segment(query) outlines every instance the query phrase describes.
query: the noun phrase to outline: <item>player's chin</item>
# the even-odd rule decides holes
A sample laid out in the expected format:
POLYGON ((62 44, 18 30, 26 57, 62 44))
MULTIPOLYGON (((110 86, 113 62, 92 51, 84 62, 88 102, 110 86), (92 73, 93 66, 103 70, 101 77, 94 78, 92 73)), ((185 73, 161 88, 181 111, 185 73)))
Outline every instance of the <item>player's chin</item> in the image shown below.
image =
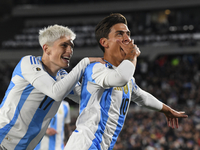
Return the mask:
POLYGON ((69 63, 62 63, 61 65, 60 63, 60 68, 68 68, 69 67, 69 63))
POLYGON ((61 67, 64 68, 70 67, 69 66, 69 62, 70 64, 69 60, 62 59, 61 63, 61 67))
POLYGON ((63 67, 63 68, 67 68, 71 65, 68 64, 63 67))

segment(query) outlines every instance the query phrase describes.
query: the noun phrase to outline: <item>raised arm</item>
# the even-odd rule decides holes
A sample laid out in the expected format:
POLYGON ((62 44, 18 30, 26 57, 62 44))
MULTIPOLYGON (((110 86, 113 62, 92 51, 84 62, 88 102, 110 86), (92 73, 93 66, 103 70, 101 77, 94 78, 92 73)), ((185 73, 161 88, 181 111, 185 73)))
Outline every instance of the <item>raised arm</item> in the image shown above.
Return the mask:
POLYGON ((115 69, 106 69, 102 70, 101 67, 99 70, 95 69, 93 71, 93 76, 99 85, 100 85, 105 88, 120 86, 122 86, 126 85, 129 80, 133 77, 135 71, 137 60, 137 58, 140 54, 141 53, 138 47, 134 43, 132 39, 128 44, 125 44, 123 43, 119 40, 117 40, 118 43, 125 53, 125 56, 123 61, 116 67, 113 68, 115 69))

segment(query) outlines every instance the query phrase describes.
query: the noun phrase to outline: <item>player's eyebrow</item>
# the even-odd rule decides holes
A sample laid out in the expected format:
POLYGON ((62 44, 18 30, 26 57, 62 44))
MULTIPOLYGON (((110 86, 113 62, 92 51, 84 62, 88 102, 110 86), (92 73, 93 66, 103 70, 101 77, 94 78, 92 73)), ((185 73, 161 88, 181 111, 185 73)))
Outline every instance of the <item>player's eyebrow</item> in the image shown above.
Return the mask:
POLYGON ((64 45, 70 45, 73 49, 74 47, 74 43, 70 40, 71 41, 63 42, 62 45, 66 44, 64 45))
POLYGON ((114 33, 121 33, 121 34, 125 33, 129 35, 132 33, 129 31, 118 30, 114 33))

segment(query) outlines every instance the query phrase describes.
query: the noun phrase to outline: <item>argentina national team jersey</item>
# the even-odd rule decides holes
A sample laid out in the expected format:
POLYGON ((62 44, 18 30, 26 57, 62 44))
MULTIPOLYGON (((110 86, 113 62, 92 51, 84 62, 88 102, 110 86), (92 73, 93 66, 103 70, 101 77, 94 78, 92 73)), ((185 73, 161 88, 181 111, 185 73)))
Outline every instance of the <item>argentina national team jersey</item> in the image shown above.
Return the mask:
MULTIPOLYGON (((87 150, 112 150, 119 134, 123 126, 124 122, 131 99, 131 95, 133 87, 134 81, 133 83, 133 78, 126 84, 121 87, 117 87, 107 86, 103 85, 104 81, 103 80, 109 71, 113 70, 116 68, 110 64, 93 63, 87 67, 83 76, 81 97, 80 108, 80 114, 77 120, 76 124, 77 128, 73 133, 69 140, 69 144, 66 145, 66 150, 73 147, 78 150, 80 149, 87 150), (77 145, 76 141, 79 141, 80 147, 75 147, 77 145), (70 144, 72 145, 70 148, 70 144)), ((113 80, 115 77, 113 75, 113 80)))
POLYGON ((82 72, 84 72, 85 67, 89 64, 89 60, 85 59, 75 71, 77 72, 77 77, 73 74, 69 75, 69 79, 66 70, 62 69, 58 72, 56 77, 51 77, 44 69, 41 61, 41 57, 35 57, 30 55, 23 57, 17 65, 13 72, 11 81, 0 106, 0 143, 5 147, 10 150, 23 150, 27 149, 30 150, 34 148, 39 142, 45 133, 51 119, 55 115, 62 100, 74 87, 80 78, 82 72), (67 77, 61 80, 66 74, 67 77), (84 68, 83 70, 79 68, 84 68))

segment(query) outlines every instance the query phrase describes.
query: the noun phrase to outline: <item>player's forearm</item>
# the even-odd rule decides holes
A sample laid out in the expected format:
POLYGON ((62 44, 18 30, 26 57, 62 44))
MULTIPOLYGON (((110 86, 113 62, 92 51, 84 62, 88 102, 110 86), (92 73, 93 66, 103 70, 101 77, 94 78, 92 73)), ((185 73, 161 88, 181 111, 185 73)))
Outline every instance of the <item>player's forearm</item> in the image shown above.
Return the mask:
POLYGON ((161 102, 152 95, 149 93, 143 90, 138 87, 137 91, 135 93, 133 90, 132 97, 136 97, 136 98, 132 100, 138 104, 138 105, 146 107, 146 108, 154 110, 159 111, 163 108, 163 103, 161 102))
POLYGON ((130 61, 134 64, 135 67, 137 63, 137 58, 140 54, 141 53, 138 47, 136 47, 138 46, 133 43, 133 49, 129 49, 131 50, 127 52, 125 58, 126 59, 130 61))
POLYGON ((125 59, 128 60, 134 64, 135 67, 137 63, 137 57, 131 58, 130 59, 129 57, 125 59))
POLYGON ((33 86, 37 88, 38 90, 42 92, 46 95, 50 97, 56 101, 60 101, 65 98, 64 97, 70 93, 76 84, 79 80, 88 64, 90 63, 88 58, 85 58, 79 62, 72 70, 72 71, 62 79, 58 81, 57 82, 52 79, 48 79, 52 77, 49 77, 49 75, 44 75, 40 77, 36 80, 33 82, 33 86))
POLYGON ((130 61, 126 60, 125 60, 116 68, 118 69, 111 71, 113 72, 108 73, 106 77, 105 76, 104 85, 112 87, 121 86, 123 86, 127 84, 133 76, 135 71, 135 67, 130 61))

